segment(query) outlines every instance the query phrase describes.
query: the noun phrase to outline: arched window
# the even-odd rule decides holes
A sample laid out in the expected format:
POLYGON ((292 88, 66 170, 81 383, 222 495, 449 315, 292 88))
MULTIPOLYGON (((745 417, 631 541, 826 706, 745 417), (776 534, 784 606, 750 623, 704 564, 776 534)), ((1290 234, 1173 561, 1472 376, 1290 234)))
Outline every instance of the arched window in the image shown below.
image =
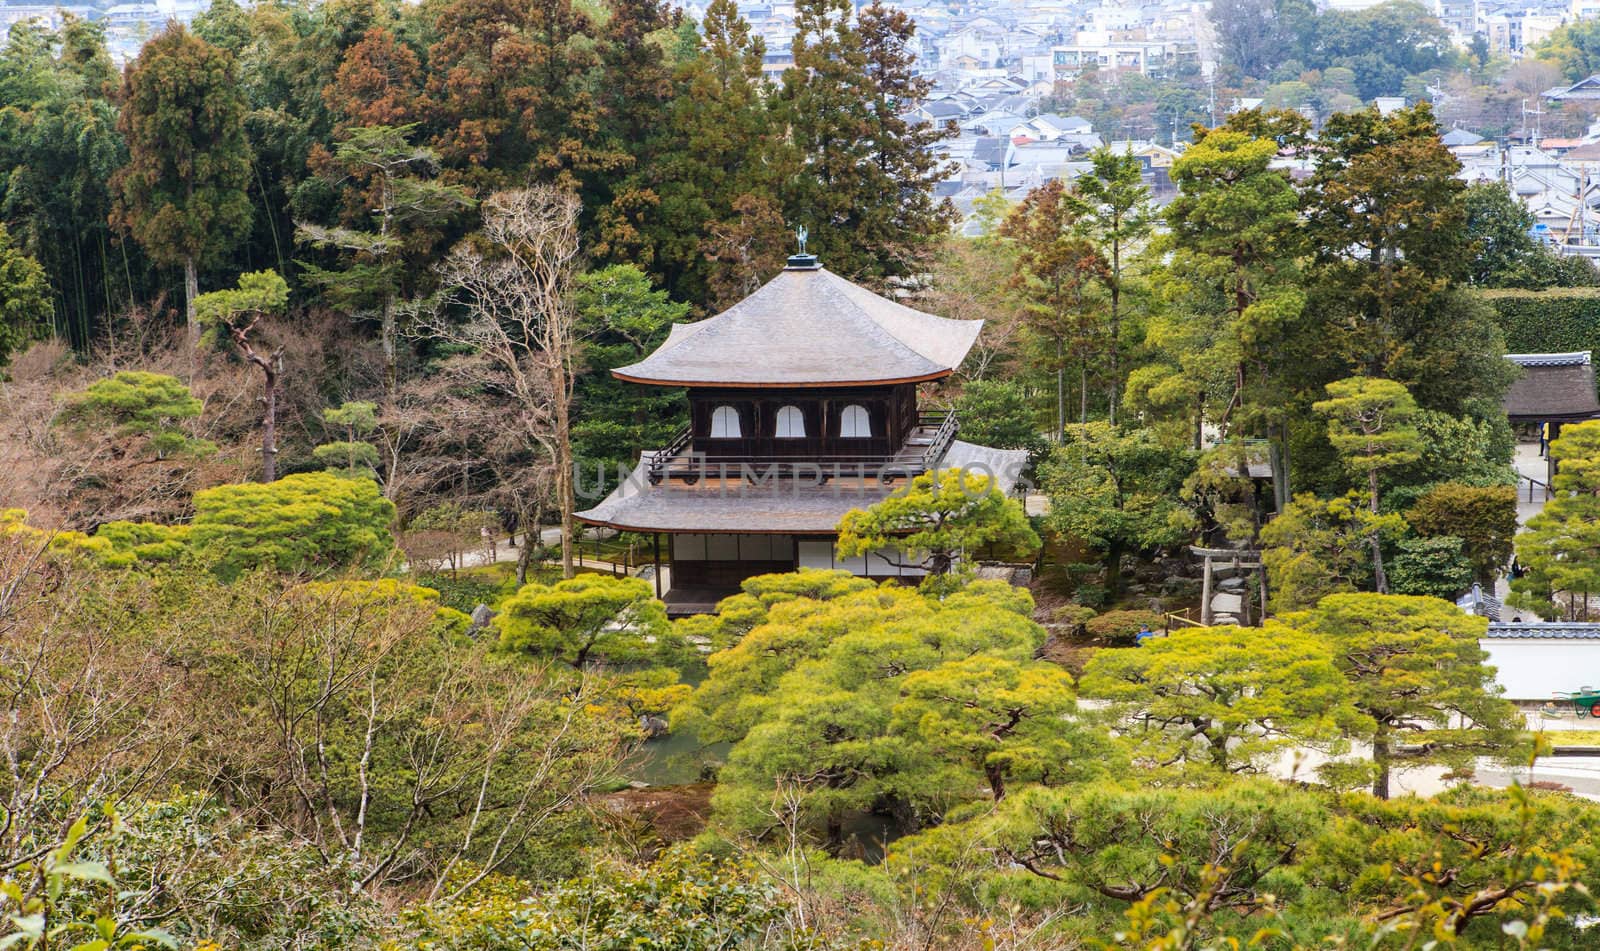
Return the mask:
POLYGON ((723 405, 715 408, 712 415, 711 424, 710 438, 739 438, 742 434, 739 414, 735 406, 723 405))
POLYGON ((797 406, 787 405, 779 409, 776 419, 775 438, 804 438, 806 434, 803 414, 797 406))
POLYGON ((869 411, 864 406, 854 404, 844 407, 841 413, 839 434, 841 438, 868 438, 872 435, 869 411))

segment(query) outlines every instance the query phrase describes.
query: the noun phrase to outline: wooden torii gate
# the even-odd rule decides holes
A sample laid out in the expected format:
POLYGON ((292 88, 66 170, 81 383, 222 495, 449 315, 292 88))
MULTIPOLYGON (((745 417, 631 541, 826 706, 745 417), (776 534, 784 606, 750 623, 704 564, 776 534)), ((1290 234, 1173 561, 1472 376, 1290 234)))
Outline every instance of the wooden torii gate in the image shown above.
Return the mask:
POLYGON ((1253 621, 1250 609, 1250 594, 1248 586, 1243 593, 1241 622, 1247 625, 1259 623, 1264 619, 1267 610, 1268 594, 1266 574, 1260 550, 1207 548, 1196 546, 1189 546, 1190 553, 1203 559, 1203 573, 1200 623, 1209 626, 1212 622, 1212 609, 1211 605, 1215 567, 1220 561, 1238 572, 1252 570, 1256 573, 1261 609, 1253 621))

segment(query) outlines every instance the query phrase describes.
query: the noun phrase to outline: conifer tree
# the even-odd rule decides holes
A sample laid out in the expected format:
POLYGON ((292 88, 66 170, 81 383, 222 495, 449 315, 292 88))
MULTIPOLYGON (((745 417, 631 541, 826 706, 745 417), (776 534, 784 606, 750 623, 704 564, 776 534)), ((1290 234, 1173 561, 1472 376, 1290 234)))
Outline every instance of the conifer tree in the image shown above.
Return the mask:
POLYGON ((1560 436, 1550 444, 1550 453, 1557 466, 1552 482, 1556 493, 1515 538, 1516 558, 1526 573, 1512 583, 1512 602, 1551 618, 1558 614, 1557 594, 1567 593, 1568 616, 1576 616, 1580 603, 1586 613, 1589 592, 1600 591, 1600 422, 1591 421, 1563 427, 1560 436))
POLYGON ((779 186, 789 224, 808 228, 814 247, 829 268, 851 277, 871 280, 910 274, 954 218, 950 205, 933 201, 931 186, 944 169, 932 146, 954 132, 948 127, 915 126, 903 115, 927 94, 932 82, 914 72, 913 23, 906 15, 875 2, 855 16, 851 0, 801 0, 796 6, 796 34, 792 42, 794 65, 785 72, 774 106, 779 124, 786 130, 779 186))
POLYGON ((128 142, 129 161, 112 180, 117 199, 111 220, 134 237, 157 264, 183 267, 188 326, 191 338, 198 336, 199 326, 195 305, 200 264, 229 251, 247 232, 252 211, 246 188, 250 175, 251 156, 244 128, 245 105, 232 55, 195 36, 175 22, 145 46, 124 77, 120 128, 128 142))
POLYGON ((433 249, 441 237, 438 226, 456 213, 470 209, 474 203, 464 188, 439 182, 431 177, 440 167, 434 150, 412 144, 414 125, 400 126, 364 126, 347 129, 332 156, 320 164, 325 175, 342 180, 349 190, 355 227, 297 222, 297 237, 304 243, 337 251, 345 266, 330 270, 311 264, 304 265, 307 281, 321 288, 327 301, 353 314, 375 314, 379 319, 385 389, 392 397, 397 383, 399 321, 398 306, 402 295, 417 288, 406 278, 427 273, 417 257, 433 249))
POLYGON ((1467 278, 1473 257, 1458 160, 1442 145, 1430 106, 1422 104, 1384 116, 1374 109, 1332 116, 1317 141, 1317 168, 1306 189, 1306 230, 1316 250, 1308 309, 1322 318, 1300 348, 1296 366, 1317 376, 1307 390, 1355 373, 1395 380, 1407 386, 1422 407, 1461 416, 1486 398, 1497 403, 1515 370, 1500 355, 1500 335, 1489 312, 1455 286, 1467 278))
POLYGON ((1110 275, 1107 263, 1095 244, 1081 234, 1080 220, 1085 211, 1084 203, 1058 179, 1033 189, 1004 222, 1000 231, 1016 248, 1016 268, 1011 284, 1024 296, 1024 324, 1052 350, 1048 360, 1056 379, 1056 441, 1066 427, 1065 372, 1073 360, 1079 368, 1079 423, 1088 422, 1088 391, 1092 363, 1105 347, 1101 304, 1095 288, 1110 275))
POLYGON ((1165 384, 1184 393, 1171 409, 1189 413, 1196 441, 1205 422, 1215 425, 1224 437, 1240 430, 1250 435, 1265 435, 1265 425, 1281 418, 1281 400, 1270 384, 1278 367, 1275 346, 1305 307, 1297 275, 1299 197, 1286 174, 1269 166, 1279 149, 1275 142, 1226 127, 1202 132, 1171 170, 1181 194, 1166 208, 1172 256, 1163 276, 1176 306, 1158 324, 1151 337, 1169 353, 1169 370, 1145 370, 1140 387, 1148 393, 1165 384))
POLYGON ((615 166, 624 156, 602 148, 593 76, 601 62, 597 45, 587 39, 598 32, 590 15, 569 0, 530 4, 504 0, 447 0, 423 9, 429 35, 437 37, 428 49, 429 78, 426 85, 431 125, 437 130, 432 143, 448 166, 464 181, 485 186, 538 183, 575 187, 587 171, 615 166))
POLYGON ((260 343, 256 336, 261 319, 282 309, 287 301, 288 289, 282 276, 271 270, 241 275, 237 287, 208 293, 196 300, 195 307, 201 321, 211 326, 217 334, 227 334, 249 362, 262 372, 263 380, 262 454, 263 462, 263 482, 272 483, 276 477, 276 411, 282 346, 267 352, 257 349, 260 343))
POLYGON ((1127 287, 1127 270, 1131 257, 1151 231, 1150 191, 1143 183, 1139 160, 1129 153, 1119 155, 1104 147, 1091 153, 1092 174, 1080 176, 1074 183, 1082 207, 1080 229, 1099 249, 1107 266, 1101 278, 1109 298, 1107 331, 1109 360, 1108 418, 1112 423, 1116 422, 1122 384, 1122 327, 1124 294, 1127 287))
MULTIPOLYGON (((679 299, 702 302, 715 309, 743 296, 780 267, 787 242, 781 213, 772 202, 773 183, 769 163, 771 119, 763 93, 764 43, 740 14, 734 0, 713 0, 706 12, 694 51, 676 64, 673 77, 674 93, 662 128, 655 131, 650 161, 637 167, 626 189, 637 194, 649 193, 652 203, 636 226, 638 256, 679 299), (724 294, 720 289, 731 284, 743 291, 724 294)), ((611 244, 617 243, 611 210, 601 212, 601 227, 611 244)))
MULTIPOLYGON (((1376 517, 1380 512, 1380 475, 1385 470, 1412 462, 1419 458, 1420 437, 1413 420, 1418 410, 1406 387, 1392 380, 1353 377, 1326 385, 1329 399, 1314 403, 1314 409, 1328 419, 1328 438, 1347 469, 1366 480, 1370 512, 1376 517)), ((1379 538, 1375 532, 1370 538, 1377 592, 1384 593, 1388 590, 1379 538)))

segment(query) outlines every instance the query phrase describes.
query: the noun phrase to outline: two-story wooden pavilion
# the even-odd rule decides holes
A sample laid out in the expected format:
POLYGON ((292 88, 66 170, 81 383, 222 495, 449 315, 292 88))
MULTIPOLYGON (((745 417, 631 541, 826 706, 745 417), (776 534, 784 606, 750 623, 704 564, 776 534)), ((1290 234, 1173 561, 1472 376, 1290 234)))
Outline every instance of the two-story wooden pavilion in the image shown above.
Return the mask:
POLYGON ((809 567, 840 568, 871 577, 906 577, 921 573, 886 554, 845 560, 835 557, 835 527, 847 510, 874 504, 919 472, 954 467, 985 472, 1008 490, 1016 486, 1027 457, 1024 451, 988 449, 958 440, 955 415, 920 411, 916 387, 951 375, 972 347, 983 322, 943 319, 885 299, 822 268, 814 256, 800 254, 770 282, 728 310, 700 322, 675 325, 663 345, 641 362, 612 371, 618 378, 640 384, 687 388, 691 423, 669 446, 644 454, 632 477, 579 519, 590 524, 655 535, 657 558, 670 560, 671 589, 660 592, 676 614, 708 610, 752 575, 809 567))

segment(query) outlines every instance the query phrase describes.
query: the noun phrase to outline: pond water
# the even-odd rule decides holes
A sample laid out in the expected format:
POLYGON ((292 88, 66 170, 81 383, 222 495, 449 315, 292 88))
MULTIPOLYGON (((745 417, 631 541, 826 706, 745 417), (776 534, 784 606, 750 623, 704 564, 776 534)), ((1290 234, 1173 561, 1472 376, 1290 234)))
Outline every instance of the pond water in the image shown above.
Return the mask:
MULTIPOLYGON (((626 776, 631 780, 644 783, 662 791, 670 787, 688 787, 710 778, 716 768, 726 761, 731 745, 725 742, 703 746, 690 732, 673 733, 646 742, 631 764, 626 776)), ((887 845, 901 834, 891 817, 865 813, 847 821, 844 828, 846 843, 840 854, 872 863, 880 861, 887 845)))
POLYGON ((691 732, 674 733, 645 742, 628 770, 628 779, 656 786, 673 786, 699 782, 707 778, 709 773, 726 761, 731 744, 726 742, 703 745, 691 732))

